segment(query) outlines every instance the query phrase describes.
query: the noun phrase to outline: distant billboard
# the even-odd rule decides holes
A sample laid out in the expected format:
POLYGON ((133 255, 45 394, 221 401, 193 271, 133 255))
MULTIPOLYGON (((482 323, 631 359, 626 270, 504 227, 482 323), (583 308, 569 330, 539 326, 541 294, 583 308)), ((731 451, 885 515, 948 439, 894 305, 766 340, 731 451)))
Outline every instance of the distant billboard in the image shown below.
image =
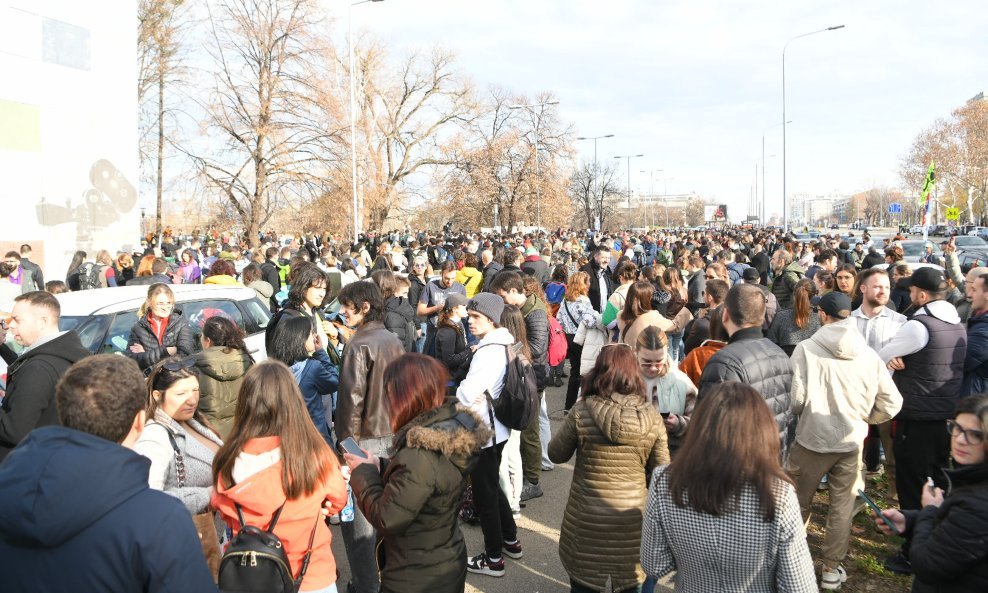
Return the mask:
POLYGON ((704 220, 707 222, 726 221, 727 217, 727 206, 725 203, 720 205, 704 205, 704 220))

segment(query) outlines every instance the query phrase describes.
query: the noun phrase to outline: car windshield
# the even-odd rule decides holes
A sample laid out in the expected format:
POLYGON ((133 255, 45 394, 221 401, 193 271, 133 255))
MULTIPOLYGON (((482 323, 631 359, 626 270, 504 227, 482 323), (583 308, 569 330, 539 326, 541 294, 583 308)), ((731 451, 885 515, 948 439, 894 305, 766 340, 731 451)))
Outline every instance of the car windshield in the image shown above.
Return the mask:
POLYGON ((955 239, 955 243, 958 247, 973 248, 971 247, 988 248, 988 243, 980 237, 974 236, 957 236, 955 239))
MULTIPOLYGON (((911 241, 909 242, 902 242, 903 251, 905 256, 922 256, 925 252, 924 246, 922 241, 911 241)), ((938 252, 940 251, 934 243, 934 252, 938 252)))

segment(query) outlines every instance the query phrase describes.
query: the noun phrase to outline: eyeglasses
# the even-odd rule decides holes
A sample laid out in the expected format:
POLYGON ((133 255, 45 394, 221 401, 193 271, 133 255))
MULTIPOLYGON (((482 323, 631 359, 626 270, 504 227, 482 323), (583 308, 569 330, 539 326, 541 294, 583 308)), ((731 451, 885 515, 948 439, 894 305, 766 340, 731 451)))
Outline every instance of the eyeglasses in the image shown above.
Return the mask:
POLYGON ((959 425, 955 420, 947 420, 946 425, 948 433, 953 437, 959 437, 963 435, 967 443, 971 445, 976 445, 984 443, 984 432, 979 430, 969 429, 965 429, 959 425))

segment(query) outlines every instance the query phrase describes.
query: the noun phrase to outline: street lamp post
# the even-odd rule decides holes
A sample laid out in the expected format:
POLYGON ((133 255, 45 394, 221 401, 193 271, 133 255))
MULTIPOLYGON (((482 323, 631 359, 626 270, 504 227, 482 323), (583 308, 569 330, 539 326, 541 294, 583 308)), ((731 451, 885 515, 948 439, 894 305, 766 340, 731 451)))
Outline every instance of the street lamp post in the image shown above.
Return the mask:
POLYGON ((631 191, 630 162, 632 158, 636 158, 645 156, 642 154, 638 154, 634 155, 623 155, 613 157, 616 159, 627 159, 628 183, 628 191, 627 204, 629 212, 629 219, 630 221, 631 201, 631 191))
POLYGON ((613 138, 615 134, 608 134, 594 137, 577 137, 576 140, 592 140, 594 143, 594 200, 597 202, 597 206, 595 214, 595 230, 599 231, 601 223, 602 215, 603 195, 598 200, 597 196, 598 184, 598 178, 597 141, 604 138, 613 138))
POLYGON ((543 115, 547 106, 558 105, 560 101, 551 101, 539 103, 520 105, 512 105, 508 108, 512 110, 525 109, 535 116, 534 134, 535 170, 535 182, 537 213, 537 228, 541 230, 541 202, 539 184, 540 173, 539 168, 539 129, 543 115), (537 117, 532 110, 537 107, 540 109, 537 117))
POLYGON ((640 170, 640 173, 644 173, 648 172, 650 181, 649 192, 650 196, 649 203, 649 226, 655 226, 654 199, 654 172, 663 172, 663 169, 651 169, 649 170, 640 170))
POLYGON ((785 43, 782 53, 782 117, 783 139, 782 159, 783 177, 783 232, 788 231, 788 218, 786 176, 786 99, 785 74, 785 53, 788 46, 791 42, 801 38, 821 33, 840 29, 845 27, 845 25, 838 25, 799 35, 792 38, 785 43))
POLYGON ((380 2, 384 0, 363 0, 356 2, 348 3, 348 37, 350 104, 351 171, 352 183, 353 215, 353 240, 356 241, 360 231, 361 223, 360 209, 361 205, 357 187, 356 138, 355 128, 356 116, 356 103, 355 88, 356 82, 354 45, 352 37, 352 7, 369 2, 380 2))

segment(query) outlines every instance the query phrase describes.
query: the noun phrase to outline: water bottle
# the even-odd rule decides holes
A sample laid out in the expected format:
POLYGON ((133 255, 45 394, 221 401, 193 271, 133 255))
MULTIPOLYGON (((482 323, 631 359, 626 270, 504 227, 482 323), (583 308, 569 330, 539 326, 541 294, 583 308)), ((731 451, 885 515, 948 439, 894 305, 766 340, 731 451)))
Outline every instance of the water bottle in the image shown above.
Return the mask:
POLYGON ((354 504, 352 492, 349 482, 350 475, 349 468, 344 467, 340 469, 346 481, 347 491, 347 502, 339 514, 341 522, 352 522, 354 518, 354 504))

